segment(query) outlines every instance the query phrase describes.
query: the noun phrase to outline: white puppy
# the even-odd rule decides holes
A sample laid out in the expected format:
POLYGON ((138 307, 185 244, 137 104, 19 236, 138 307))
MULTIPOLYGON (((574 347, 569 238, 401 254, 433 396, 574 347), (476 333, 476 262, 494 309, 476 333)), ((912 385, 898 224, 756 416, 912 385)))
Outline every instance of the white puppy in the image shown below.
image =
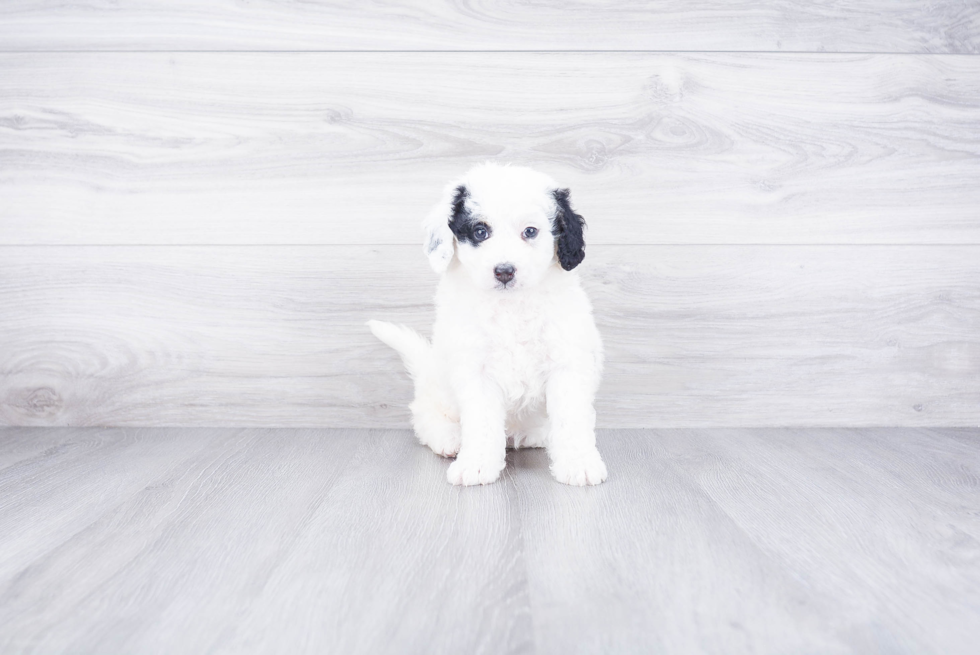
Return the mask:
POLYGON ((596 447, 594 397, 601 377, 603 349, 590 304, 574 269, 584 258, 583 220, 569 205, 569 193, 544 174, 522 167, 484 164, 447 187, 441 201, 424 221, 424 249, 434 270, 442 275, 435 297, 436 316, 431 343, 409 328, 370 320, 371 331, 400 354, 415 384, 415 398, 410 407, 418 439, 439 455, 457 458, 448 468, 448 481, 457 485, 486 484, 497 480, 505 465, 505 447, 547 447, 552 473, 559 482, 575 485, 598 484, 606 479, 607 469, 596 447))

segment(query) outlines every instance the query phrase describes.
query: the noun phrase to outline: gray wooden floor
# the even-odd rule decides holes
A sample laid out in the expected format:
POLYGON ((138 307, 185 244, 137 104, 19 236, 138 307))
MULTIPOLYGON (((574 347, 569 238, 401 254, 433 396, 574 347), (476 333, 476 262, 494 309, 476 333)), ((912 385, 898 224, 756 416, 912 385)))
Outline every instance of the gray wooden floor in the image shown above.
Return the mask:
POLYGON ((599 435, 611 479, 596 489, 569 488, 551 481, 544 451, 511 452, 503 481, 485 488, 453 488, 443 481, 447 463, 415 443, 408 432, 376 430, 8 428, 0 431, 0 653, 400 652, 409 653, 546 652, 972 653, 980 636, 980 429, 748 429, 604 431, 599 435))

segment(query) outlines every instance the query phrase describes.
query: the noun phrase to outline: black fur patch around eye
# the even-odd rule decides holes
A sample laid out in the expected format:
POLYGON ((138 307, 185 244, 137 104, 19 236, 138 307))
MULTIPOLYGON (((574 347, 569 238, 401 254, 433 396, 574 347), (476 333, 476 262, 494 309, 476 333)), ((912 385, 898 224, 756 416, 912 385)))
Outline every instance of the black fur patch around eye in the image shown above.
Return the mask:
POLYGON ((481 241, 475 238, 473 232, 476 227, 481 224, 480 221, 475 220, 469 210, 465 207, 465 202, 469 195, 468 189, 464 185, 460 185, 456 190, 452 205, 452 213, 449 223, 449 227, 459 243, 468 243, 475 247, 479 246, 481 241))
POLYGON ((574 212, 570 205, 569 197, 570 193, 569 189, 556 189, 552 192, 556 203, 556 211, 552 229, 552 233, 556 238, 556 246, 558 259, 563 269, 569 271, 573 269, 583 261, 585 255, 584 250, 585 245, 583 231, 585 222, 582 216, 574 212))
POLYGON ((469 242, 476 246, 479 243, 472 237, 472 231, 475 223, 470 212, 465 206, 465 202, 469 195, 468 189, 464 185, 460 185, 456 190, 452 205, 452 213, 449 222, 450 229, 459 242, 469 242))

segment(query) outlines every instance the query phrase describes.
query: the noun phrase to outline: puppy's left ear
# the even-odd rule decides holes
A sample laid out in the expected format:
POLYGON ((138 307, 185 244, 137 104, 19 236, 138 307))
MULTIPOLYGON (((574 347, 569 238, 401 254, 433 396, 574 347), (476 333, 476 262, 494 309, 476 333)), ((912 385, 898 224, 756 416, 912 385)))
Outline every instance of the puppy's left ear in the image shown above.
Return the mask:
POLYGON ((552 232, 556 239, 556 251, 559 262, 564 270, 569 271, 573 269, 583 261, 585 255, 584 250, 585 245, 583 231, 585 222, 581 215, 574 212, 570 205, 569 194, 569 189, 557 189, 552 192, 556 203, 556 210, 552 232))
POLYGON ((441 274, 446 271, 455 253, 455 239, 449 225, 459 205, 465 201, 465 187, 455 184, 448 185, 444 190, 442 197, 438 204, 432 209, 423 221, 424 238, 423 247, 431 266, 435 272, 441 274))

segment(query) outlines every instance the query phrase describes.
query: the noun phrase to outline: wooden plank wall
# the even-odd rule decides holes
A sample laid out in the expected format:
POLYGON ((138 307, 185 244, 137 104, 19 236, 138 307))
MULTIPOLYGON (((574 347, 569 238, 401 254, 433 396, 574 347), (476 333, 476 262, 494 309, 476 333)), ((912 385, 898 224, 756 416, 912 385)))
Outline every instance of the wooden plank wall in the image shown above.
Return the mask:
POLYGON ((582 269, 610 355, 598 405, 602 427, 980 425, 980 29, 980 5, 973 3, 664 2, 491 4, 400 2, 385 6, 327 3, 7 2, 0 6, 0 425, 78 425, 405 426, 410 388, 393 353, 371 339, 362 323, 373 316, 428 327, 435 281, 422 259, 418 223, 447 180, 487 158, 538 166, 572 188, 574 203, 590 223, 588 256, 582 269))

